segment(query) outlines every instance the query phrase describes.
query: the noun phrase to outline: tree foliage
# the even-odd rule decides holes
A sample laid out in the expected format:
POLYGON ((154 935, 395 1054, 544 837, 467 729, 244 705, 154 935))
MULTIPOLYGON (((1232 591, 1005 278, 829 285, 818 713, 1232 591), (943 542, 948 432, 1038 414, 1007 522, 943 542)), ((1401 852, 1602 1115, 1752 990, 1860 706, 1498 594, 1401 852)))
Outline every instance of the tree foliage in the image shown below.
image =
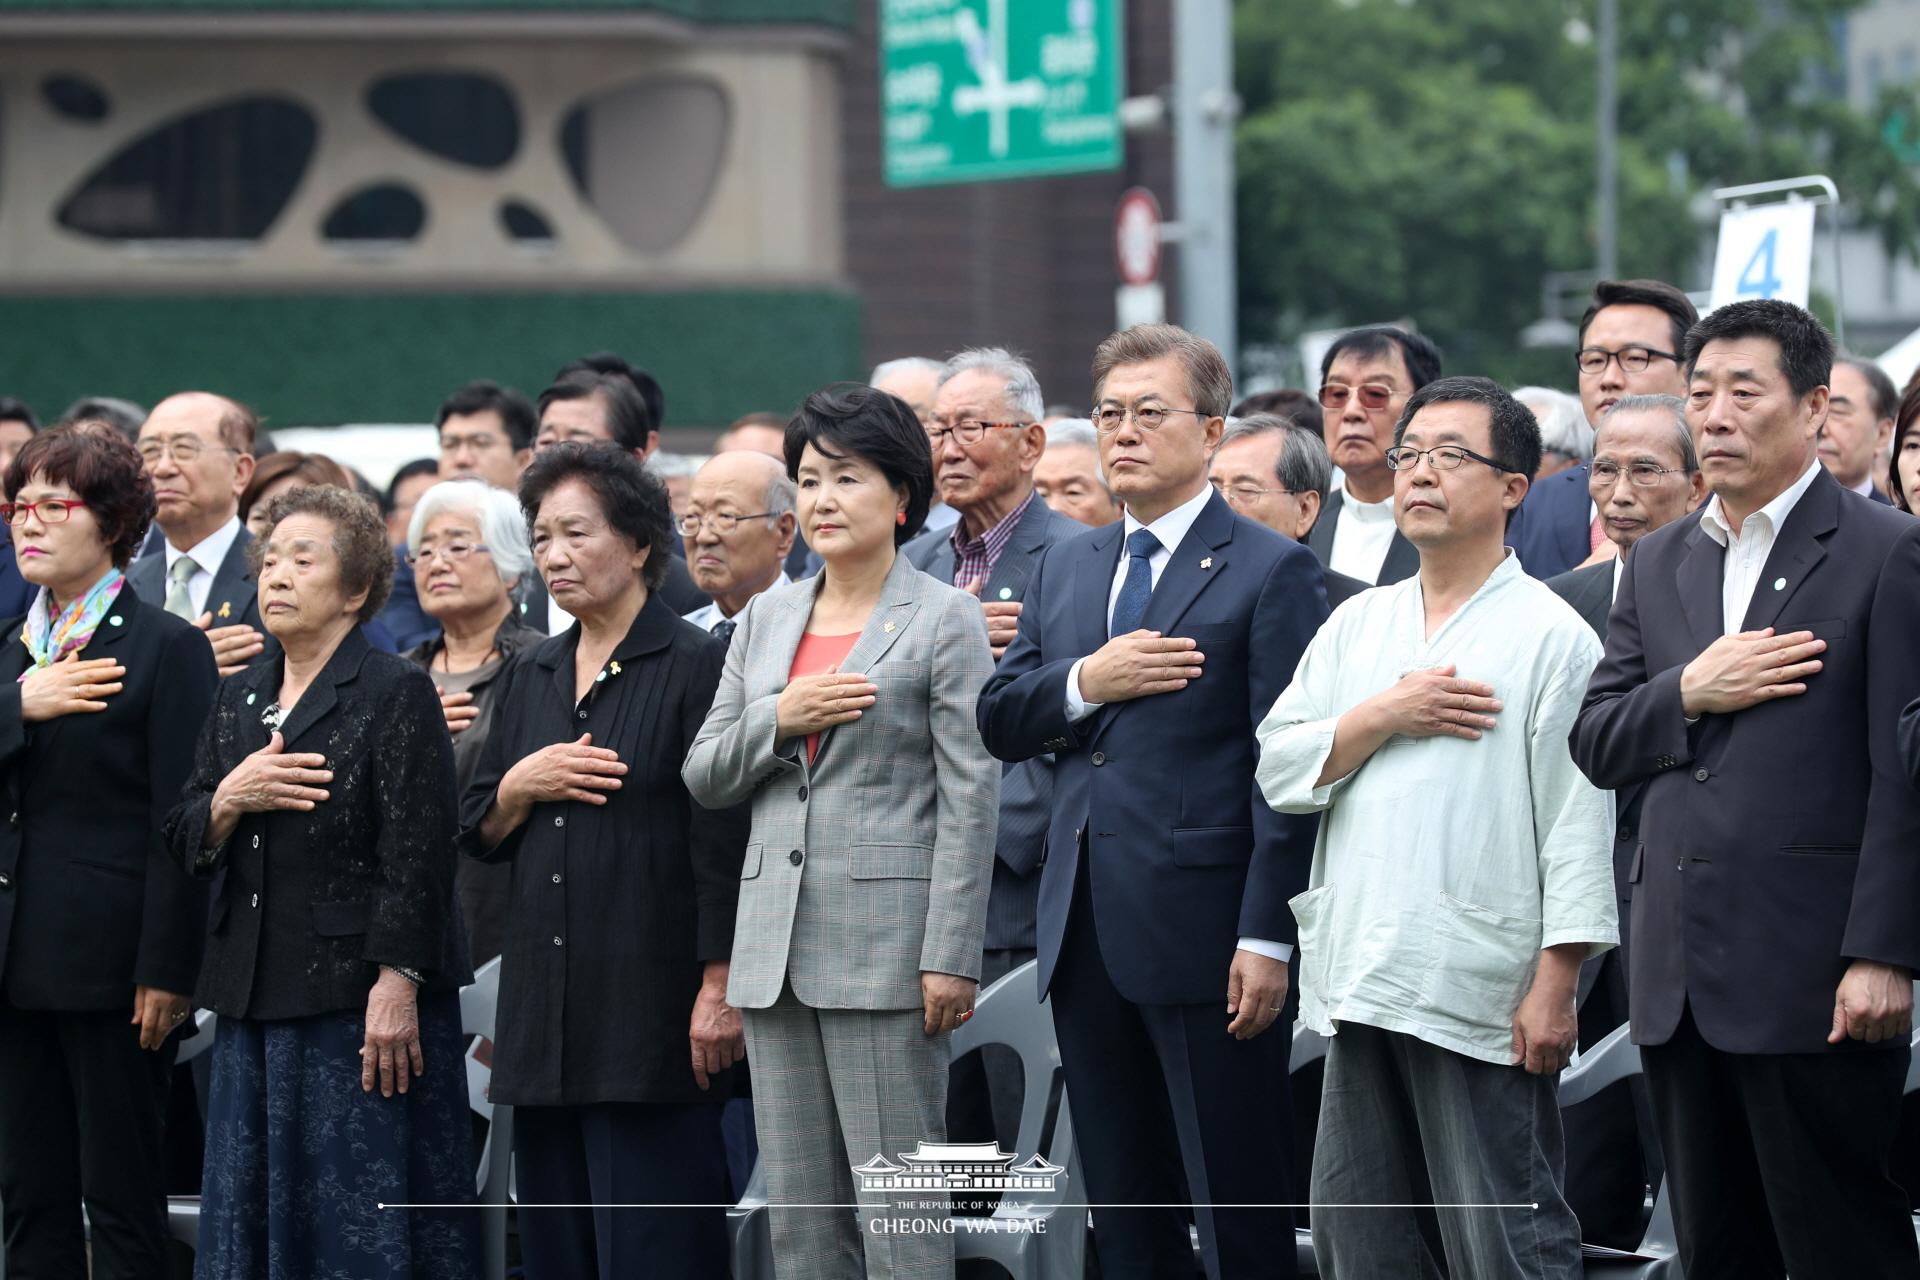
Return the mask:
MULTIPOLYGON (((1546 273, 1591 271, 1596 261, 1594 226, 1597 68, 1591 0, 1237 0, 1236 83, 1245 107, 1238 135, 1238 216, 1243 340, 1251 344, 1288 342, 1308 329, 1409 317, 1444 346, 1450 369, 1570 383, 1567 352, 1524 352, 1517 335, 1539 315, 1546 273)), ((1861 0, 1624 0, 1619 9, 1619 271, 1704 288, 1712 209, 1701 193, 1718 186, 1825 171, 1837 180, 1851 224, 1873 226, 1891 252, 1920 257, 1920 187, 1888 121, 1920 120, 1914 89, 1885 94, 1870 117, 1851 110, 1839 93, 1838 21, 1861 0)))

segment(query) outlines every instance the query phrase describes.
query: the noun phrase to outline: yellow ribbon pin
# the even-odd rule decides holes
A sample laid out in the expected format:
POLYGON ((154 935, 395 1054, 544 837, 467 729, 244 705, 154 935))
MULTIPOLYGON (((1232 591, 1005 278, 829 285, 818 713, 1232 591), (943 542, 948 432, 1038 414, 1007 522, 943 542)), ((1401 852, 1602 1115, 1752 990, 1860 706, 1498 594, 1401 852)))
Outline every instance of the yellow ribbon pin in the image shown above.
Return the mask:
POLYGON ((223 602, 218 611, 217 616, 222 619, 226 619, 230 617, 231 613, 231 606, 230 602, 223 602))

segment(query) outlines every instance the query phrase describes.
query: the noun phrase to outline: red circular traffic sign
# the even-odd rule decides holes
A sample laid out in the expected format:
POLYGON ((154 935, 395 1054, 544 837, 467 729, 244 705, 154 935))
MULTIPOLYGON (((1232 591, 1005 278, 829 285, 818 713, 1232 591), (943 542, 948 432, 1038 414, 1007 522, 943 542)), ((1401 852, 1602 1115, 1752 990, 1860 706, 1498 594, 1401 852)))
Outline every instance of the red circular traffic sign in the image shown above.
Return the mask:
POLYGON ((1135 187, 1124 192, 1117 204, 1114 227, 1116 259, 1122 283, 1131 286, 1151 284, 1157 279, 1161 257, 1162 231, 1162 211, 1153 193, 1145 188, 1135 187))

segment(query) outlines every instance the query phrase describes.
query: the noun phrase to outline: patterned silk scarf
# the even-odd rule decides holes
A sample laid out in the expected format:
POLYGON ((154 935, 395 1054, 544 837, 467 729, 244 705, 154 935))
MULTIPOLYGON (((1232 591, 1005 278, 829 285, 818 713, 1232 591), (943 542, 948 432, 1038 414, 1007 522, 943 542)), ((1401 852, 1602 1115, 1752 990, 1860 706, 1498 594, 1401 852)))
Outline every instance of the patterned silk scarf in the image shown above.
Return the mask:
POLYGON ((118 569, 110 569, 85 595, 62 610, 56 619, 49 616, 51 597, 47 587, 40 588, 27 615, 20 638, 32 657, 32 664, 18 679, 23 680, 33 671, 46 667, 85 646, 125 584, 125 574, 118 569))

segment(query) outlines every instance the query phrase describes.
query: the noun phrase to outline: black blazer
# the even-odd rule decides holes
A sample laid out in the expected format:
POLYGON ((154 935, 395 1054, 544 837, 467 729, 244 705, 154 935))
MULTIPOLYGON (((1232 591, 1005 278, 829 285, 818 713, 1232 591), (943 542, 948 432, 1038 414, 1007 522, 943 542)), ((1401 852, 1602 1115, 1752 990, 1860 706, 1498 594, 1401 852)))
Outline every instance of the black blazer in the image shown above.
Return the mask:
POLYGON ((1902 754, 1914 786, 1920 789, 1920 698, 1916 700, 1905 708, 1901 718, 1900 730, 1902 754))
POLYGON ((494 723, 462 805, 461 851, 472 857, 512 861, 512 875, 494 1050, 492 1098, 512 1105, 717 1101, 729 1095, 724 1078, 702 1094, 690 1072, 689 1025, 705 962, 730 960, 741 869, 750 822, 748 805, 712 811, 696 806, 681 779, 681 767, 718 688, 726 646, 675 614, 673 605, 652 593, 584 701, 574 701, 574 660, 579 628, 547 640, 512 664, 496 683, 494 723), (528 754, 584 733, 617 753, 630 769, 605 805, 570 802, 536 804, 527 820, 498 845, 486 847, 477 830, 507 770, 528 754))
POLYGON ((106 699, 107 709, 28 725, 22 723, 19 677, 30 665, 18 616, 0 626, 0 799, 8 815, 0 830, 0 969, 7 999, 19 1008, 79 1011, 130 1010, 135 984, 188 995, 200 969, 206 910, 205 886, 187 876, 171 858, 159 830, 166 814, 176 802, 219 679, 205 638, 187 623, 141 601, 129 583, 114 602, 80 658, 115 658, 127 669, 121 692, 106 699))
MULTIPOLYGON (((1050 754, 1003 766, 995 855, 987 912, 985 942, 986 950, 1034 949, 1040 863, 1044 854, 1051 813, 1054 761, 1050 754)), ((1087 527, 1050 509, 1036 493, 1018 525, 1014 527, 980 595, 984 601, 1021 601, 1047 547, 1087 532, 1087 527)), ((913 564, 945 584, 954 585, 955 559, 951 526, 908 544, 905 550, 913 564), (925 544, 915 559, 915 543, 925 544)))
POLYGON ((344 639, 281 725, 288 752, 321 752, 333 774, 329 799, 310 812, 285 810, 245 814, 228 840, 212 849, 202 849, 212 795, 223 778, 271 737, 261 715, 277 696, 284 660, 262 660, 222 683, 182 799, 166 820, 166 835, 180 864, 214 880, 214 901, 205 963, 196 999, 221 1016, 276 1020, 361 1008, 382 964, 411 968, 426 976, 428 990, 449 990, 472 980, 452 891, 457 824, 452 747, 437 696, 427 674, 403 658, 373 651, 357 629, 344 639))
POLYGON ((1608 620, 1613 601, 1613 583, 1614 561, 1573 569, 1548 579, 1546 585, 1570 605, 1590 625, 1604 645, 1608 634, 1608 620))
MULTIPOLYGON (((253 539, 243 524, 220 565, 215 568, 205 603, 205 610, 213 614, 212 627, 245 624, 264 633, 257 595, 256 580, 249 561, 249 547, 253 539)), ((167 592, 167 560, 164 538, 153 540, 152 548, 137 558, 127 570, 129 583, 157 607, 163 607, 167 592)))
MULTIPOLYGON (((1306 544, 1316 555, 1323 566, 1329 565, 1336 528, 1342 510, 1344 495, 1337 487, 1328 497, 1325 507, 1308 533, 1306 544)), ((1413 576, 1419 570, 1419 553, 1396 527, 1377 582, 1362 586, 1387 585, 1413 576)))
MULTIPOLYGON (((1904 776, 1896 737, 1901 709, 1920 695, 1920 664, 1912 660, 1920 627, 1920 521, 1878 504, 1854 500, 1821 468, 1779 531, 1740 629, 1810 630, 1829 645, 1805 693, 1685 724, 1678 690, 1683 667, 1722 634, 1723 549, 1701 529, 1699 511, 1644 537, 1628 557, 1606 647, 1570 739, 1574 759, 1596 785, 1611 790, 1646 783, 1632 882, 1630 994, 1635 1043, 1664 1044, 1688 1004, 1706 1041, 1732 1053, 1827 1053, 1835 989, 1850 960, 1867 959, 1920 970, 1920 797, 1904 776)), ((1906 1048, 1904 1036, 1873 1046, 1847 1040, 1838 1050, 1906 1048)))

